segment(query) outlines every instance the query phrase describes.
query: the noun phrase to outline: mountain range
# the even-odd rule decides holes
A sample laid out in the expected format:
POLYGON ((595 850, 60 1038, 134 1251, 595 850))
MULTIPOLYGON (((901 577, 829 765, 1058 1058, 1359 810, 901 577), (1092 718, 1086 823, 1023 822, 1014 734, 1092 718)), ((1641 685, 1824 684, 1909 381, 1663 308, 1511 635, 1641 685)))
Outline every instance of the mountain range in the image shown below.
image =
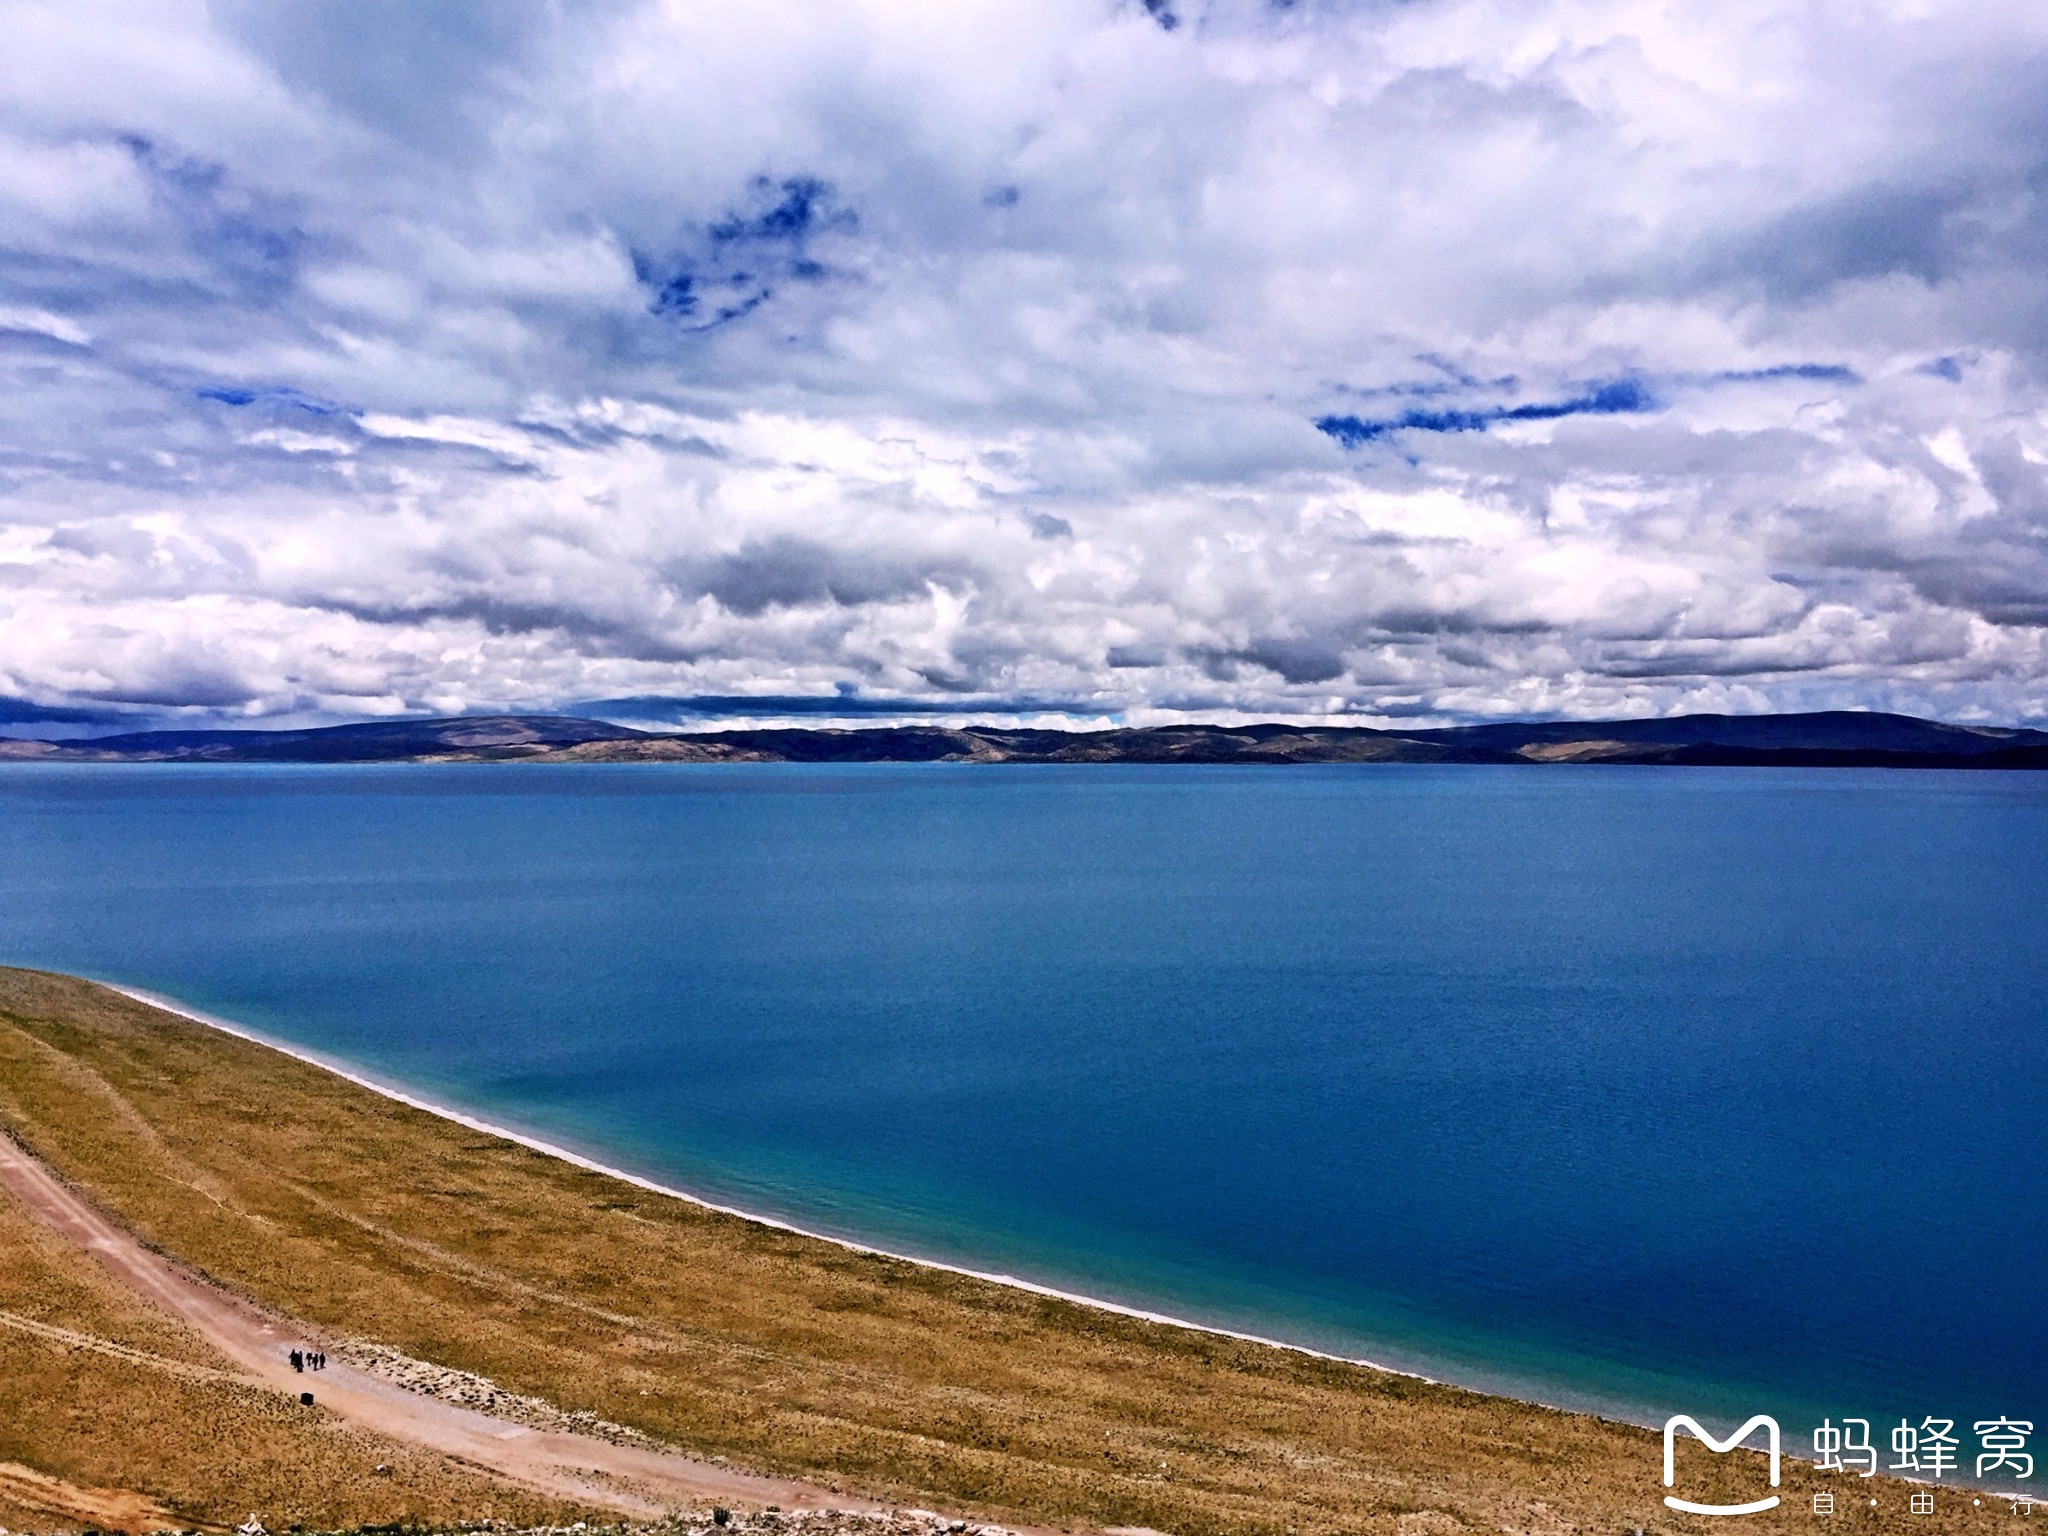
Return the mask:
POLYGON ((1688 716, 1606 721, 1514 721, 1429 729, 1192 724, 1090 731, 919 726, 836 729, 795 728, 658 733, 568 715, 501 715, 386 721, 292 730, 151 731, 77 740, 0 740, 0 759, 63 762, 276 762, 321 763, 475 761, 636 762, 974 762, 1626 764, 1680 766, 1855 766, 2048 769, 2048 731, 1945 723, 1887 713, 1838 712, 1688 716))

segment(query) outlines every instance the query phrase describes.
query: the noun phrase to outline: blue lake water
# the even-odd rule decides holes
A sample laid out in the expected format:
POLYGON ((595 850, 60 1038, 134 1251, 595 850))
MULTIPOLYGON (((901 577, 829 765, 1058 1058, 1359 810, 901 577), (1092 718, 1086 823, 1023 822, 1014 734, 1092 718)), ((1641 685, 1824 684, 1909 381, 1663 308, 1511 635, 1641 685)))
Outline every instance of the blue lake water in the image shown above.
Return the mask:
POLYGON ((1780 770, 927 766, 0 768, 0 958, 144 986, 646 1175, 833 1233, 1526 1395, 1631 1414, 1777 1412, 1797 1449, 1822 1414, 1957 1419, 2048 1414, 2048 775, 1780 770))

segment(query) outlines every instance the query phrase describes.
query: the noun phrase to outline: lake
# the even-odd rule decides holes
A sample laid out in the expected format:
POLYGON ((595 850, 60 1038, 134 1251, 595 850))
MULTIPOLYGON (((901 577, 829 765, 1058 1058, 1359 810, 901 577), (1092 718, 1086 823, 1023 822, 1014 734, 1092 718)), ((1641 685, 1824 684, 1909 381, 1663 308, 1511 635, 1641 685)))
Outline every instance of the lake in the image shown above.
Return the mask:
POLYGON ((860 765, 184 767, 0 766, 0 958, 140 986, 631 1171, 820 1231, 1536 1398, 1630 1415, 1778 1413, 1796 1451, 1821 1415, 1957 1419, 2047 1416, 2048 774, 1749 769, 860 765))

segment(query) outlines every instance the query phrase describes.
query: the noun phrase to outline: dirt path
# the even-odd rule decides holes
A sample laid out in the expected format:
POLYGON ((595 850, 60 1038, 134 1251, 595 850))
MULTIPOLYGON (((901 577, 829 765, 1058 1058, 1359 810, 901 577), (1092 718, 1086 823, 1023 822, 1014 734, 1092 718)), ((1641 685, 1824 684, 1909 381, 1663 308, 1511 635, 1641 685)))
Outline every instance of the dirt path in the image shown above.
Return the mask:
POLYGON ((148 1301, 186 1323, 254 1382, 292 1397, 312 1391, 316 1407, 356 1425, 485 1468, 536 1491, 646 1519, 716 1501, 745 1509, 766 1506, 875 1510, 886 1507, 830 1492, 817 1486, 751 1474, 656 1449, 623 1445, 569 1432, 530 1428, 413 1392, 337 1362, 316 1373, 294 1373, 287 1356, 309 1336, 198 1277, 155 1252, 60 1181, 49 1169, 0 1134, 0 1187, 148 1301))
POLYGON ((39 1515, 90 1523, 104 1529, 123 1532, 164 1531, 190 1527, 189 1523, 142 1494, 120 1489, 84 1488, 15 1463, 0 1462, 0 1500, 39 1515))

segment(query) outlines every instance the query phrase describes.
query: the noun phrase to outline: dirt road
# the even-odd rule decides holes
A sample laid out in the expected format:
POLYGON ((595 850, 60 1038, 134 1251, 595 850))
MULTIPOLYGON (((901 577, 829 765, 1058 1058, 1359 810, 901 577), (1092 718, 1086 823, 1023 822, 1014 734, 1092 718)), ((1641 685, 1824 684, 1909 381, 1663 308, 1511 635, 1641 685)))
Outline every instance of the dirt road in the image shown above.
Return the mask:
POLYGON ((336 1362, 316 1373, 295 1373, 288 1354, 310 1336, 284 1319, 269 1316, 155 1252, 60 1181, 49 1169, 5 1136, 0 1136, 0 1188, 99 1262, 107 1271, 159 1308, 184 1321, 252 1381, 293 1398, 310 1390, 316 1403, 303 1411, 331 1413, 355 1425, 480 1466, 536 1491, 644 1518, 716 1502, 747 1509, 766 1506, 875 1510, 883 1507, 811 1485, 745 1473, 669 1452, 516 1424, 417 1393, 336 1362))

